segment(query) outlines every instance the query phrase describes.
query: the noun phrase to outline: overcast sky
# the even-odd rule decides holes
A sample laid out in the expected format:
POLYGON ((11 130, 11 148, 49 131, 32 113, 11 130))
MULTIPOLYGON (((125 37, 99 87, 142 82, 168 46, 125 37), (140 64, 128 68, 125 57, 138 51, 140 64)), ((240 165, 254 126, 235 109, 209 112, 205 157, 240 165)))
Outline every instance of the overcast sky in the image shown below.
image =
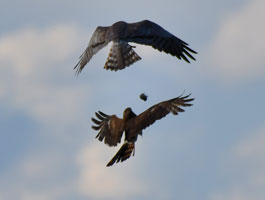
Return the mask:
POLYGON ((218 1, 204 0, 200 1, 192 0, 134 1, 46 0, 16 0, 6 1, 0 0, 0 136, 0 200, 71 200, 134 199, 231 200, 265 200, 265 53, 265 0, 230 0, 218 1), (137 22, 144 19, 148 19, 157 23, 189 44, 191 48, 197 51, 196 61, 189 64, 149 47, 137 45, 136 51, 143 59, 125 70, 115 72, 103 70, 110 46, 96 54, 78 77, 75 76, 73 69, 96 27, 110 25, 117 21, 137 22), (144 130, 143 135, 137 139, 135 157, 106 169, 106 164, 120 147, 111 148, 95 139, 97 132, 91 129, 91 119, 98 110, 121 117, 124 109, 129 106, 138 114, 158 102, 179 96, 183 92, 195 98, 193 106, 176 117, 171 114, 144 130), (148 95, 148 102, 140 100, 139 95, 143 92, 148 95))

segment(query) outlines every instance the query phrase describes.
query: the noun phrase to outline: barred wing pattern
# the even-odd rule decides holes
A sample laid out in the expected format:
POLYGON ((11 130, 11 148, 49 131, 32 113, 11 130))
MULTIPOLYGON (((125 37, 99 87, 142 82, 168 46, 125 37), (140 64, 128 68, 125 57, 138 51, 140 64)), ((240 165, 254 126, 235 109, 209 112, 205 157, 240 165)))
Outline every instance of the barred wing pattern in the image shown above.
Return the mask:
POLYGON ((160 26, 155 23, 148 20, 144 20, 139 22, 133 23, 128 23, 121 21, 115 23, 111 26, 104 27, 98 26, 91 38, 87 48, 81 56, 79 61, 74 68, 77 74, 79 74, 92 57, 95 54, 104 47, 112 40, 113 44, 107 60, 103 68, 116 71, 124 68, 131 65, 142 58, 133 50, 133 46, 129 45, 128 42, 132 42, 145 45, 151 46, 156 49, 172 55, 177 57, 178 59, 182 59, 189 63, 190 62, 188 58, 195 60, 195 58, 190 54, 196 54, 197 52, 188 47, 188 44, 167 31, 160 26))
POLYGON ((75 70, 76 68, 76 75, 77 75, 82 71, 85 66, 90 60, 93 56, 95 54, 100 50, 106 46, 109 42, 105 36, 108 29, 108 27, 104 27, 98 26, 100 27, 97 27, 92 36, 89 42, 88 46, 79 58, 79 61, 74 68, 75 70))
POLYGON ((116 146, 119 142, 120 144, 121 139, 124 129, 124 120, 117 117, 114 115, 107 115, 104 113, 100 111, 99 111, 95 113, 98 119, 92 118, 92 121, 98 126, 93 126, 91 127, 95 130, 100 130, 96 138, 98 138, 98 140, 103 141, 104 139, 104 143, 110 146, 116 146))

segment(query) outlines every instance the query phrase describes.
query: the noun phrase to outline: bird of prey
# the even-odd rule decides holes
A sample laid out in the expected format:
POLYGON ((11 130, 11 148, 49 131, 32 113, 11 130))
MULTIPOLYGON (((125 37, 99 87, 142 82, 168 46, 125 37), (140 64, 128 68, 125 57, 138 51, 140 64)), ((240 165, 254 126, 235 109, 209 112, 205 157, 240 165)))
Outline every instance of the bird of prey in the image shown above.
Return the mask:
POLYGON ((106 62, 104 66, 105 69, 114 70, 114 71, 121 70, 137 61, 142 58, 132 49, 135 47, 130 45, 127 43, 131 42, 144 45, 148 45, 158 50, 177 57, 179 59, 183 59, 189 63, 188 57, 191 59, 196 60, 191 54, 196 54, 197 52, 188 47, 188 44, 175 36, 157 24, 148 20, 144 20, 139 22, 133 23, 127 23, 122 21, 117 22, 110 26, 98 26, 92 36, 88 45, 88 46, 81 56, 79 61, 75 67, 76 71, 76 74, 79 74, 92 57, 95 54, 101 49, 106 46, 109 42, 113 42, 106 62))
POLYGON ((144 93, 141 93, 139 97, 140 97, 140 99, 144 100, 142 101, 147 101, 148 96, 144 93))
POLYGON ((185 112, 181 107, 186 107, 191 106, 190 102, 194 100, 193 98, 189 98, 190 94, 186 96, 181 96, 165 101, 159 103, 151 107, 137 116, 130 107, 126 108, 123 113, 123 119, 119 118, 115 115, 108 115, 100 111, 96 112, 95 114, 98 119, 92 118, 92 121, 96 124, 91 127, 95 130, 100 130, 96 137, 99 140, 110 146, 116 146, 121 140, 124 131, 125 133, 125 139, 124 143, 119 150, 115 155, 109 162, 106 166, 112 166, 116 162, 122 162, 127 159, 133 154, 134 156, 135 147, 135 143, 137 139, 138 135, 142 135, 142 130, 154 123, 155 121, 160 119, 164 117, 171 112, 172 114, 176 115, 180 112, 185 112))

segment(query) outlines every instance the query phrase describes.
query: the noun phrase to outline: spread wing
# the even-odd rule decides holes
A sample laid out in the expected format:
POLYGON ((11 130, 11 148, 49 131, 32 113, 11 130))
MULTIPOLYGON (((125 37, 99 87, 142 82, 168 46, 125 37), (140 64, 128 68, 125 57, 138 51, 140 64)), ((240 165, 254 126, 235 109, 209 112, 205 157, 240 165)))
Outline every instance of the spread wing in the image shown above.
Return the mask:
POLYGON ((98 26, 100 27, 97 27, 91 38, 87 48, 79 58, 79 63, 78 61, 77 65, 73 68, 76 69, 76 73, 77 75, 82 71, 85 66, 90 60, 94 54, 95 54, 109 43, 109 42, 110 41, 105 38, 106 32, 107 31, 109 27, 104 27, 98 26))
POLYGON ((190 94, 186 96, 180 96, 176 98, 166 101, 164 101, 153 106, 148 109, 136 117, 128 121, 127 124, 130 128, 136 132, 138 132, 144 129, 154 123, 155 121, 160 119, 164 117, 171 112, 172 114, 177 115, 181 112, 185 112, 184 111, 181 107, 185 107, 192 106, 192 104, 188 103, 194 100, 193 98, 189 98, 190 94))
POLYGON ((97 138, 101 141, 104 140, 104 143, 109 145, 110 146, 116 146, 119 142, 120 144, 121 139, 124 129, 124 123, 123 119, 118 118, 116 115, 107 115, 104 113, 100 111, 99 111, 95 113, 95 114, 98 119, 92 118, 92 121, 97 125, 91 127, 95 130, 99 130, 99 132, 96 137, 97 138))
POLYGON ((134 42, 140 44, 148 45, 151 46, 156 49, 172 55, 173 56, 175 56, 180 59, 184 59, 185 61, 189 63, 188 57, 191 59, 195 60, 195 58, 190 54, 197 54, 197 52, 188 47, 188 44, 167 31, 160 26, 153 22, 146 20, 143 21, 135 23, 129 23, 126 30, 124 35, 124 39, 128 42, 134 42))

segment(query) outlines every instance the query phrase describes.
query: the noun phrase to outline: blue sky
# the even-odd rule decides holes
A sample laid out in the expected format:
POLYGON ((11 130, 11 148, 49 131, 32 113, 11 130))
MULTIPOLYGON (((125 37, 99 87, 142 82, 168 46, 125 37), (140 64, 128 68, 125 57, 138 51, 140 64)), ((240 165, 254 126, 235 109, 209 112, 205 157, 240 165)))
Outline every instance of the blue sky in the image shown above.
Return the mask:
POLYGON ((49 1, 16 0, 0 2, 1 31, 0 35, 0 199, 10 200, 17 199, 26 200, 37 199, 41 200, 126 199, 244 200, 261 200, 265 199, 265 80, 265 29, 263 25, 265 2, 261 0, 203 1, 131 1, 49 1), (136 45, 136 51, 143 59, 127 69, 115 73, 103 69, 110 46, 99 52, 90 62, 78 77, 74 76, 73 66, 78 62, 78 58, 88 44, 91 35, 98 25, 106 26, 120 20, 134 22, 149 18, 186 42, 199 53, 196 57, 197 61, 189 64, 145 46, 136 45), (109 168, 104 166, 118 149, 106 146, 95 139, 96 132, 91 129, 91 118, 97 110, 120 116, 126 107, 131 106, 135 113, 140 113, 154 104, 180 95, 184 90, 186 94, 191 92, 195 99, 193 107, 186 108, 186 112, 176 116, 170 115, 144 130, 143 137, 138 138, 135 156, 127 161, 109 168), (140 101, 139 96, 144 91, 149 97, 147 102, 140 101))

